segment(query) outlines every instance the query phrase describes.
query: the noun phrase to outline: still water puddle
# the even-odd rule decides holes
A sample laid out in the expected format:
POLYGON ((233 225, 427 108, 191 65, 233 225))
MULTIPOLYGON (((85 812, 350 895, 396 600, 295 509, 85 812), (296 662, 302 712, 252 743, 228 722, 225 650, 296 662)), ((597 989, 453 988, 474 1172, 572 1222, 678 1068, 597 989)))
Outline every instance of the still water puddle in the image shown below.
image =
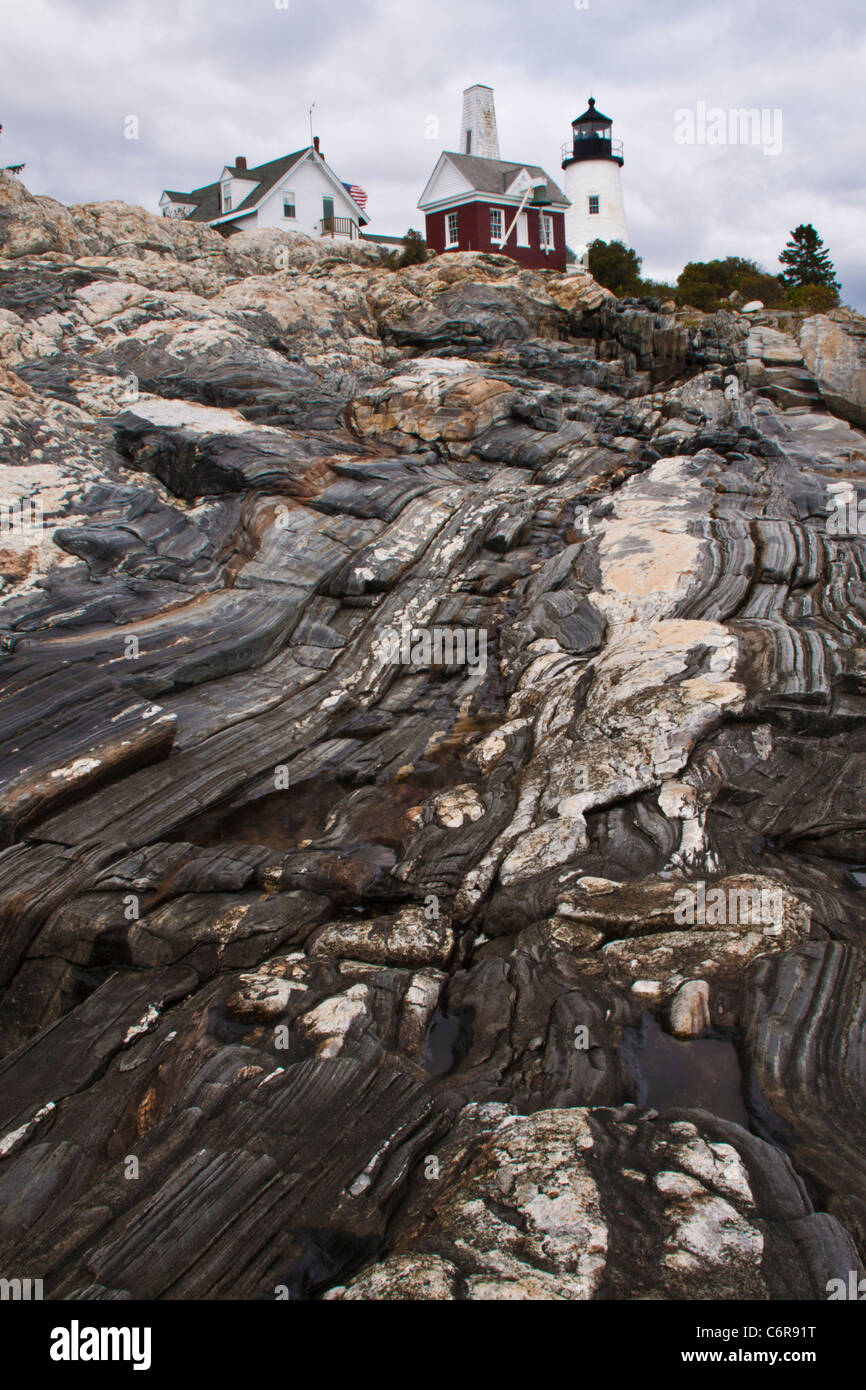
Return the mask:
POLYGON ((428 1026, 421 1055, 421 1066, 433 1077, 445 1076, 455 1068, 467 1053, 470 1039, 470 1024, 469 1011, 463 1010, 448 1015, 437 1007, 428 1026))
MULTIPOLYGON (((771 1109, 750 1066, 744 1071, 733 1040, 715 1031, 690 1041, 671 1037, 648 1011, 637 1027, 624 1029, 621 1052, 632 1093, 622 1097, 641 1108, 666 1109, 701 1109, 740 1126, 791 1154, 797 1140, 789 1125, 771 1109)), ((471 1046, 474 1011, 467 1007, 450 1014, 437 1007, 428 1026, 420 1063, 432 1078, 445 1077, 458 1068, 467 1055, 471 1046)))
POLYGON ((737 1052, 732 1042, 716 1033, 692 1040, 683 1040, 669 1036, 651 1015, 646 1013, 639 1028, 626 1030, 622 1051, 635 1091, 634 1100, 637 1105, 662 1110, 668 1108, 702 1108, 724 1119, 734 1121, 749 1129, 754 1127, 744 1099, 744 1080, 737 1052))

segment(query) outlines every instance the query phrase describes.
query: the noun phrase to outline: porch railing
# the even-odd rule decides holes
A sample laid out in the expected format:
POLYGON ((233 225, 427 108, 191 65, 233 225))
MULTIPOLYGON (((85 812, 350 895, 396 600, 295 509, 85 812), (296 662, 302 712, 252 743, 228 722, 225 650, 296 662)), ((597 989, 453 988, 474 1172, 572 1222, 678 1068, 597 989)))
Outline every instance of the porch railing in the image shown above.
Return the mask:
POLYGON ((321 237, 346 237, 352 240, 360 238, 360 230, 358 226, 351 218, 337 217, 330 217, 321 219, 321 237))

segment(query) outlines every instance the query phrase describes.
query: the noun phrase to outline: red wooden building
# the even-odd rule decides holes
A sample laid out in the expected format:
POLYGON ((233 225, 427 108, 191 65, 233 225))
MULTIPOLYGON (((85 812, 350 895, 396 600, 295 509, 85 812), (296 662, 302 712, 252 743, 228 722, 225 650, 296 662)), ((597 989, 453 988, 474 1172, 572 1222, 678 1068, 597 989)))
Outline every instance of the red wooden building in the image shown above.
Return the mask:
POLYGON ((427 245, 441 254, 450 250, 499 252, 530 268, 565 270, 566 262, 565 213, 570 204, 564 193, 540 166, 500 160, 492 89, 478 85, 465 91, 461 138, 465 152, 443 152, 418 203, 426 218, 427 245))
POLYGON ((565 270, 566 260, 565 213, 569 204, 561 190, 539 167, 444 152, 419 204, 426 216, 426 238, 429 246, 438 252, 453 250, 478 250, 504 253, 529 268, 565 270))

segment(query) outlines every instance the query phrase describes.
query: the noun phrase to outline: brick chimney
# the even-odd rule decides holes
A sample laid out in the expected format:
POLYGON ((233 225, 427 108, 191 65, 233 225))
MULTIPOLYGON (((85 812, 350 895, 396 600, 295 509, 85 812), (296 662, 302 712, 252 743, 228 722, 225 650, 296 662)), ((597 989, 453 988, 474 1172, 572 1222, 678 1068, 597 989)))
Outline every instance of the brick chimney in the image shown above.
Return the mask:
POLYGON ((245 156, 241 155, 236 157, 235 166, 236 173, 240 174, 247 172, 247 161, 245 156))
POLYGON ((314 135, 313 143, 315 151, 318 154, 323 158, 322 151, 321 153, 320 146, 319 137, 314 135))
POLYGON ((500 156, 493 89, 482 84, 477 84, 464 90, 459 149, 464 154, 499 160, 500 156))

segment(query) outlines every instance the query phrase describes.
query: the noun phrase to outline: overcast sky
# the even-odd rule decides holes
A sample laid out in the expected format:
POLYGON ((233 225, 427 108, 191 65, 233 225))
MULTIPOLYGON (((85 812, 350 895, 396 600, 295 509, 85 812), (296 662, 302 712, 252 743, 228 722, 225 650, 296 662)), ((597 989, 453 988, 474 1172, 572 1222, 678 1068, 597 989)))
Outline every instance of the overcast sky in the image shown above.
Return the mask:
POLYGON ((834 259, 846 302, 866 311, 866 215, 864 209, 864 131, 866 127, 866 3, 862 0, 440 0, 82 0, 0 0, 0 163, 24 162, 27 187, 69 203, 118 198, 156 210, 162 188, 188 189, 213 180, 239 153, 255 164, 309 144, 309 106, 324 155, 341 178, 367 189, 373 231, 399 234, 424 222, 415 205, 440 151, 457 146, 463 88, 478 81, 494 87, 502 157, 542 165, 559 181, 561 145, 591 92, 624 143, 623 186, 631 241, 652 277, 675 277, 686 261, 742 254, 778 272, 777 257, 792 227, 803 221, 816 225, 834 259), (677 111, 698 112, 700 102, 709 109, 752 108, 781 113, 781 153, 765 154, 761 145, 676 143, 677 111), (137 116, 139 139, 125 139, 129 116, 137 116))

